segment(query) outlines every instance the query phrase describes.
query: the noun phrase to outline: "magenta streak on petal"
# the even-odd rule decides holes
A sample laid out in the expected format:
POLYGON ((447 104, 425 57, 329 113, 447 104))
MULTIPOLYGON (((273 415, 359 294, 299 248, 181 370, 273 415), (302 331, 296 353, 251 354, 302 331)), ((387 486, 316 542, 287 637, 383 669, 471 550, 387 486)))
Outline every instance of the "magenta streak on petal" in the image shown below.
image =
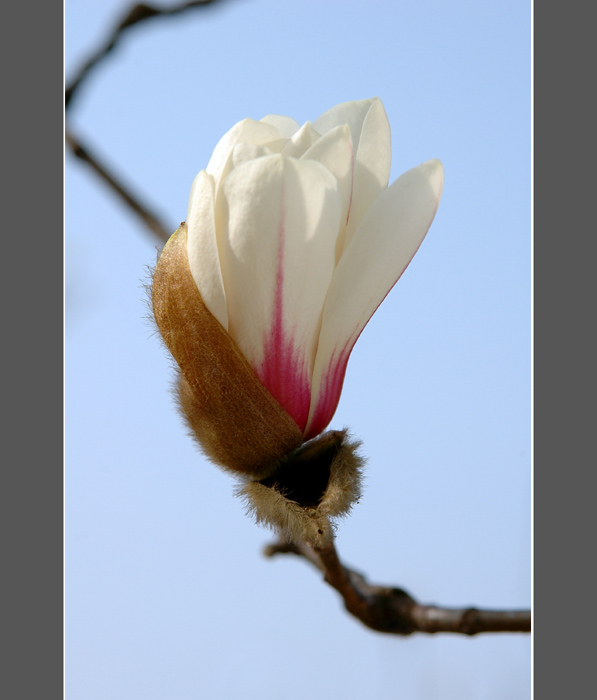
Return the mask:
POLYGON ((311 388, 303 357, 292 336, 284 327, 283 297, 284 263, 284 217, 282 214, 279 235, 279 244, 274 305, 271 326, 264 334, 264 359, 257 371, 260 380, 274 397, 296 422, 302 432, 305 429, 310 408, 311 388))
POLYGON ((322 385, 317 406, 314 412, 305 438, 309 440, 323 432, 331 420, 336 410, 340 397, 348 361, 354 342, 347 344, 338 355, 334 354, 326 371, 321 380, 322 385))

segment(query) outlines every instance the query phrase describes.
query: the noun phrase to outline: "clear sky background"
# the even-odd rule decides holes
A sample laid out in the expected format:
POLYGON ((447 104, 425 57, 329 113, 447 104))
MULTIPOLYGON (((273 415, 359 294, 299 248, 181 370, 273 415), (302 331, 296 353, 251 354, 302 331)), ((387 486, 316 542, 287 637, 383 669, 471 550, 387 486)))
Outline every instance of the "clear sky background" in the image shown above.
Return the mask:
MULTIPOLYGON (((522 609, 531 603, 530 210, 530 4, 516 1, 225 0, 208 9, 151 21, 130 30, 114 53, 91 76, 69 111, 69 124, 175 228, 185 218, 190 185, 222 134, 241 118, 276 113, 310 121, 338 102, 380 96, 392 127, 392 181, 405 170, 436 156, 445 164, 445 189, 436 220, 413 262, 364 331, 349 362, 342 398, 330 428, 350 426, 368 459, 365 497, 338 529, 340 557, 374 581, 403 587, 424 603, 522 609)), ((531 645, 529 635, 419 636, 404 639, 372 633, 343 611, 339 598, 306 563, 291 557, 266 560, 260 551, 273 537, 246 517, 230 478, 205 461, 186 434, 170 393, 171 363, 148 321, 144 285, 158 242, 89 170, 66 154, 66 691, 71 700, 303 699, 514 700, 530 697, 531 645)), ((67 0, 65 61, 67 81, 104 38, 128 6, 120 0, 67 0)))

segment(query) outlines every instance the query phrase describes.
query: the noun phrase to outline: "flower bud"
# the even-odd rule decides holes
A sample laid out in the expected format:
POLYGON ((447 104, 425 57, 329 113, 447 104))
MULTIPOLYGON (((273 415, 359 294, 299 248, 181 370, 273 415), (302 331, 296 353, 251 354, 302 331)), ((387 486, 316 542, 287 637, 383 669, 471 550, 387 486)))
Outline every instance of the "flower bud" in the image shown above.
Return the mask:
POLYGON ((187 218, 166 245, 159 258, 153 279, 152 302, 158 330, 180 369, 177 388, 182 414, 207 457, 245 481, 239 491, 257 520, 284 532, 288 537, 322 547, 333 535, 333 518, 346 513, 359 494, 362 462, 345 430, 323 433, 337 409, 349 355, 368 320, 410 263, 433 221, 444 183, 441 162, 432 159, 405 173, 388 187, 391 160, 389 123, 380 99, 342 103, 302 126, 288 117, 269 115, 258 121, 246 119, 233 126, 218 143, 206 169, 199 172, 191 189, 187 218))

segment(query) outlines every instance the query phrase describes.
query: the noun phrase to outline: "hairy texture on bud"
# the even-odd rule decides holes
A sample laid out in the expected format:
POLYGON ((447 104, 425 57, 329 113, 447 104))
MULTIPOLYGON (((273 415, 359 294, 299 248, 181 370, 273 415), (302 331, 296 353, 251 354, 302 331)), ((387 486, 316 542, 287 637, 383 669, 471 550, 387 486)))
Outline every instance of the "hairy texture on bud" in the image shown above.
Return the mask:
POLYGON ((239 489, 237 493, 245 502, 248 510, 258 522, 279 532, 290 541, 304 542, 321 549, 332 541, 335 529, 334 518, 346 515, 361 495, 362 470, 364 461, 357 451, 361 443, 348 440, 346 430, 328 432, 303 445, 285 458, 271 476, 260 481, 251 481, 239 489))
POLYGON ((152 291, 153 312, 160 334, 182 372, 178 386, 181 408, 190 428, 207 456, 218 465, 249 477, 261 479, 269 476, 283 458, 302 444, 304 439, 298 426, 260 381, 232 338, 205 306, 189 268, 187 250, 187 229, 184 222, 167 243, 159 258, 154 275, 152 291))

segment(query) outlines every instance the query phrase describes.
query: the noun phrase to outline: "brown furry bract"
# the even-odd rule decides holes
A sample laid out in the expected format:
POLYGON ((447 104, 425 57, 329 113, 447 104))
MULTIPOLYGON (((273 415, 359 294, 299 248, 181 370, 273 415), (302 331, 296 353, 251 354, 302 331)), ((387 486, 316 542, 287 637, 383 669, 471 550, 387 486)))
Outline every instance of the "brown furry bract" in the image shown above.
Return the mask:
POLYGON ((181 374, 178 384, 180 404, 189 426, 207 456, 218 465, 251 478, 261 479, 268 476, 283 457, 302 444, 303 437, 299 427, 262 384, 232 338, 205 306, 189 268, 187 250, 187 228, 184 222, 169 240, 159 258, 154 275, 152 289, 152 303, 155 320, 163 340, 179 366, 181 374))

